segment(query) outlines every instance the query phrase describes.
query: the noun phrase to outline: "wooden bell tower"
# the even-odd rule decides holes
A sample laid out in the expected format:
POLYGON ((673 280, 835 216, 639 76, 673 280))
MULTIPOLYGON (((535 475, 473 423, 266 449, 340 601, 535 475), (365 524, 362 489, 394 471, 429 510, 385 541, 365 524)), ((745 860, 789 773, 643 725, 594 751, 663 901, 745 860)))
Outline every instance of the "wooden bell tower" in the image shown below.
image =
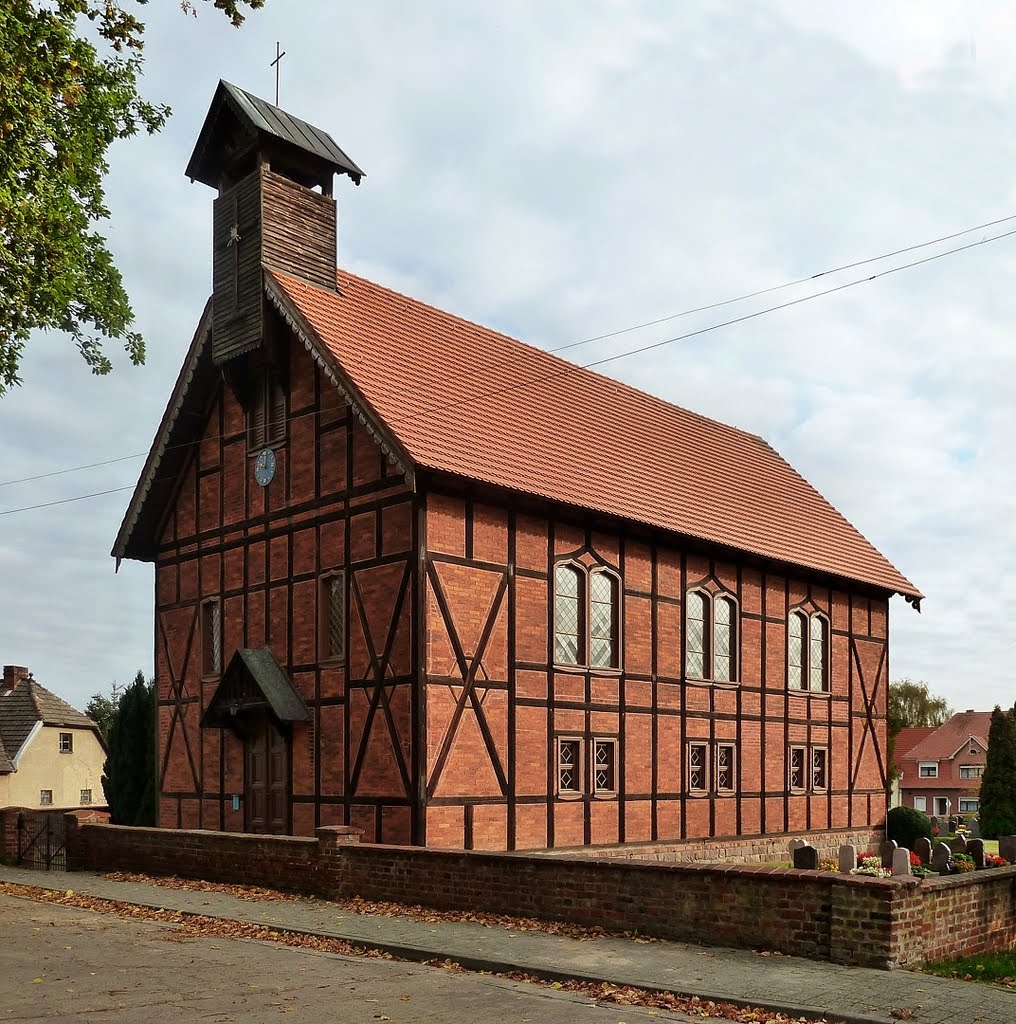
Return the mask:
POLYGON ((328 134, 233 85, 220 81, 185 174, 218 190, 213 209, 213 312, 212 359, 218 366, 261 348, 261 359, 252 356, 254 363, 270 358, 262 268, 270 267, 301 277, 318 286, 336 290, 336 204, 331 192, 334 173, 348 174, 358 185, 363 173, 328 134))

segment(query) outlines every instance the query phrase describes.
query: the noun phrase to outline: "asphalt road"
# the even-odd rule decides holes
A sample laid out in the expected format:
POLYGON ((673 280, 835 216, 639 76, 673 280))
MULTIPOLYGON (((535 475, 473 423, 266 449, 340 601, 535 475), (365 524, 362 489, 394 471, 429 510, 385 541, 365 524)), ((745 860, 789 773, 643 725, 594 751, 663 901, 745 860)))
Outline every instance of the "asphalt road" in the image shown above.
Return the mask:
POLYGON ((0 1021, 43 1020, 158 1024, 199 1019, 216 1024, 292 1021, 375 1022, 469 1021, 475 1024, 585 1022, 589 1024, 629 1024, 650 1019, 684 1021, 686 1017, 619 1006, 597 1006, 580 997, 534 985, 388 960, 348 957, 259 942, 186 935, 174 927, 0 895, 0 1021))

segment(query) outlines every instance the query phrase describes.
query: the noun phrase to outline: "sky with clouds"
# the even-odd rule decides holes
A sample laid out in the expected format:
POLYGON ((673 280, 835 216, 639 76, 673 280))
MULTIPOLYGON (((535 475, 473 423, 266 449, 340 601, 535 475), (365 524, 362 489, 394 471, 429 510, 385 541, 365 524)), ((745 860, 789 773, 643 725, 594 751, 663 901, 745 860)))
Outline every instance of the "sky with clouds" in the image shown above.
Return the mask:
MULTIPOLYGON (((29 666, 40 680, 75 704, 152 666, 154 575, 150 564, 125 563, 116 575, 110 552, 130 491, 20 513, 8 510, 134 485, 210 287, 211 191, 182 174, 219 77, 272 99, 275 42, 284 46, 280 105, 330 132, 367 174, 359 189, 339 178, 339 262, 354 272, 542 346, 559 346, 794 280, 1016 213, 1016 4, 982 2, 704 3, 512 0, 351 3, 344 0, 271 0, 237 32, 206 4, 191 18, 170 0, 149 4, 145 93, 174 110, 163 133, 118 144, 111 154, 108 233, 148 346, 148 365, 134 369, 120 352, 110 377, 92 377, 66 337, 39 335, 21 365, 25 385, 0 398, 0 661, 29 666), (120 457, 125 461, 27 483, 8 481, 120 457)), ((919 616, 898 597, 892 601, 891 676, 922 678, 960 710, 1016 701, 1016 630, 1007 611, 1016 601, 1016 457, 1016 243, 1013 236, 607 365, 606 372, 676 403, 763 435, 928 596, 919 616)), ((583 363, 682 334, 1016 228, 1016 220, 942 244, 571 350, 583 363)))

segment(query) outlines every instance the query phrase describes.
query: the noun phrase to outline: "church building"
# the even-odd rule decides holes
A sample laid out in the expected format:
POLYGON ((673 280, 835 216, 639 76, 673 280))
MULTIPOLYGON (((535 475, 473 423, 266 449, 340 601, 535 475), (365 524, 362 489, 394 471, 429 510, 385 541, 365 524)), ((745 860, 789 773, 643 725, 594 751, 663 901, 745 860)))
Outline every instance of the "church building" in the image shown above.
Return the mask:
POLYGON ((350 824, 364 830, 364 841, 501 850, 871 828, 885 819, 889 598, 896 593, 918 606, 921 593, 761 438, 686 410, 336 267, 336 174, 360 183, 363 173, 328 134, 227 83, 219 83, 186 173, 214 190, 212 289, 113 548, 114 557, 154 563, 160 825, 307 835, 320 825, 350 824))

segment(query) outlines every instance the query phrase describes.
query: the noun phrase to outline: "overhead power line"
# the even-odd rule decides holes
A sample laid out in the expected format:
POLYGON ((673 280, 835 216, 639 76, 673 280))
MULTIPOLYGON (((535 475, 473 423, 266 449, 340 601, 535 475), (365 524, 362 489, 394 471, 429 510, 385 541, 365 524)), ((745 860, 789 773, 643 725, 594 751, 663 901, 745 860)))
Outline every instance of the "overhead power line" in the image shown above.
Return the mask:
MULTIPOLYGON (((453 402, 423 407, 402 422, 414 420, 425 414, 461 406, 484 398, 493 397, 525 387, 650 351, 744 322, 863 284, 973 248, 1016 235, 1014 229, 994 236, 982 238, 935 254, 737 317, 632 349, 628 349, 581 364, 566 364, 558 371, 525 379, 502 388, 478 392, 453 402)), ((551 354, 651 327, 688 315, 734 304, 858 267, 957 238, 975 231, 1016 220, 1014 214, 883 254, 843 265, 760 290, 686 310, 629 327, 544 350, 551 354)), ((35 481, 115 464, 145 456, 148 452, 140 452, 91 463, 0 482, 0 487, 35 481)), ((34 510, 132 489, 133 485, 126 486, 35 505, 0 511, 0 516, 34 510)), ((290 422, 309 416, 318 415, 317 410, 290 418, 290 422)), ((193 442, 189 441, 166 448, 189 447, 193 442)), ((228 435, 208 436, 202 440, 218 440, 228 435)))

